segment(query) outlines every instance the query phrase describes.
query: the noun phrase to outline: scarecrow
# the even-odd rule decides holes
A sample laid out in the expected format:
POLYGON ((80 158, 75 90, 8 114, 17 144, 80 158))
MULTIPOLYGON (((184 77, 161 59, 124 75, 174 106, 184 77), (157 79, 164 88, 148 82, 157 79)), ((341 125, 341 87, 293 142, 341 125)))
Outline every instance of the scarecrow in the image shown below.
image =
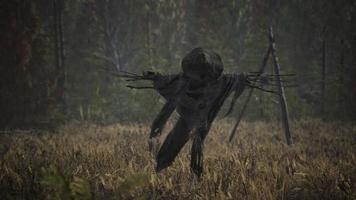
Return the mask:
POLYGON ((150 135, 150 148, 153 152, 157 146, 157 142, 168 119, 175 110, 179 114, 179 118, 173 129, 171 130, 156 154, 156 171, 158 172, 170 166, 182 148, 191 138, 193 141, 191 149, 191 156, 190 167, 195 174, 200 177, 203 171, 203 144, 212 124, 223 104, 230 94, 234 93, 227 115, 231 112, 236 100, 242 93, 247 86, 274 93, 274 91, 269 91, 255 85, 256 81, 265 83, 267 79, 259 74, 249 74, 243 73, 223 74, 223 63, 221 58, 217 53, 201 48, 195 48, 183 58, 181 65, 182 69, 182 73, 171 75, 163 75, 159 73, 151 72, 145 72, 141 75, 126 72, 119 76, 128 78, 128 81, 149 80, 153 82, 153 87, 141 87, 128 85, 128 87, 137 89, 152 88, 165 98, 166 102, 152 123, 150 135))

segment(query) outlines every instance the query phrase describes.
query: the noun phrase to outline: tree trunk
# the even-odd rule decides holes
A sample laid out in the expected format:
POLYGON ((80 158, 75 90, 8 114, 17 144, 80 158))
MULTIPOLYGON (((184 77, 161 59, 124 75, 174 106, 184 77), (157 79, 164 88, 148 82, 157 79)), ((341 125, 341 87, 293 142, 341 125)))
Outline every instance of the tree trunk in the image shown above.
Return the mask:
POLYGON ((321 111, 321 115, 322 119, 325 119, 325 83, 326 65, 326 43, 325 38, 324 36, 322 43, 322 61, 321 78, 321 97, 320 101, 321 111))
POLYGON ((64 58, 65 60, 64 53, 64 42, 63 29, 62 22, 63 24, 62 14, 64 3, 62 0, 53 0, 53 14, 54 36, 54 46, 56 67, 55 90, 54 94, 56 99, 59 104, 63 106, 63 109, 65 109, 65 98, 64 93, 65 95, 65 73, 64 58))
POLYGON ((56 72, 58 72, 60 68, 59 57, 58 33, 58 9, 57 0, 53 0, 53 24, 54 40, 53 39, 54 43, 55 59, 55 66, 56 72))
POLYGON ((147 2, 148 8, 146 22, 146 37, 147 54, 149 62, 149 66, 152 67, 153 67, 152 53, 152 49, 151 32, 151 13, 153 8, 153 4, 152 0, 148 0, 147 2))
POLYGON ((342 40, 340 41, 341 49, 340 54, 339 73, 338 88, 337 86, 338 94, 338 101, 337 99, 338 104, 338 108, 340 116, 344 116, 344 100, 346 99, 344 87, 344 83, 345 67, 345 60, 344 41, 342 40))
POLYGON ((63 25, 63 20, 62 15, 64 7, 64 2, 63 0, 59 0, 58 9, 59 7, 58 17, 58 21, 59 39, 60 54, 61 72, 62 76, 64 76, 65 69, 64 71, 65 64, 64 47, 63 25))

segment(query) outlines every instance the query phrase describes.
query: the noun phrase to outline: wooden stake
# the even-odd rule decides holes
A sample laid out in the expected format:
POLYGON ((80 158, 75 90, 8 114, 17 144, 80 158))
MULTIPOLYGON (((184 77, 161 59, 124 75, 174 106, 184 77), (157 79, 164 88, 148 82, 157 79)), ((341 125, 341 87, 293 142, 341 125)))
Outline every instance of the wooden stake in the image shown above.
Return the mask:
POLYGON ((287 139, 287 144, 290 145, 292 144, 291 131, 290 133, 289 120, 288 111, 286 99, 283 84, 281 80, 280 73, 280 66, 278 62, 278 58, 276 55, 276 50, 275 39, 273 33, 272 27, 270 27, 269 36, 270 43, 271 47, 271 51, 275 67, 276 81, 280 95, 279 101, 280 103, 281 109, 282 123, 285 131, 286 141, 287 139))
MULTIPOLYGON (((249 93, 246 99, 245 100, 244 105, 232 130, 229 137, 229 142, 231 142, 236 132, 238 126, 246 109, 252 95, 254 88, 252 87, 249 91, 249 93)), ((264 71, 267 64, 268 59, 271 52, 271 45, 269 45, 268 49, 265 55, 260 68, 258 72, 257 73, 258 76, 262 74, 264 71)))

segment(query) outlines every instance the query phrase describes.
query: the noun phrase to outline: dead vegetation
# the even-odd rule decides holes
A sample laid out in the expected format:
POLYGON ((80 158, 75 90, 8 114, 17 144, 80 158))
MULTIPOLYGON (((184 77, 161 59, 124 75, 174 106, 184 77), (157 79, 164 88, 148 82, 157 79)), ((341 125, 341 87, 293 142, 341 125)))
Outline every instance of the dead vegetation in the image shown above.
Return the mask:
POLYGON ((1 199, 334 199, 356 199, 356 126, 351 124, 337 123, 323 123, 317 120, 292 122, 293 137, 295 144, 291 147, 287 146, 278 124, 261 122, 249 123, 243 122, 232 144, 226 143, 231 123, 221 121, 215 122, 205 144, 204 176, 199 180, 190 172, 188 155, 190 144, 185 147, 171 167, 158 174, 153 171, 155 162, 148 150, 148 140, 149 126, 142 124, 134 124, 100 127, 87 124, 72 124, 63 127, 55 133, 15 131, 1 135, 0 144, 0 187, 1 199))

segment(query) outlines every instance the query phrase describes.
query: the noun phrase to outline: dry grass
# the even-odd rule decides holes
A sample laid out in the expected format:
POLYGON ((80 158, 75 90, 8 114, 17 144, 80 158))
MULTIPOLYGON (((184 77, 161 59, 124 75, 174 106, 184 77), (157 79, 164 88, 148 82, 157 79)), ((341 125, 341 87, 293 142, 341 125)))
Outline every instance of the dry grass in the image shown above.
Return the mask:
POLYGON ((226 122, 216 122, 205 143, 204 176, 198 180, 189 170, 189 150, 190 144, 185 147, 171 167, 158 174, 153 171, 155 163, 153 157, 148 151, 148 126, 141 124, 120 125, 101 127, 85 124, 72 124, 61 128, 57 133, 31 132, 16 131, 1 135, 0 144, 0 189, 1 199, 356 199, 356 125, 340 123, 324 123, 314 120, 296 122, 292 124, 295 144, 291 147, 286 146, 282 132, 276 124, 259 122, 253 123, 242 123, 234 143, 229 146, 226 141, 231 124, 226 122))

